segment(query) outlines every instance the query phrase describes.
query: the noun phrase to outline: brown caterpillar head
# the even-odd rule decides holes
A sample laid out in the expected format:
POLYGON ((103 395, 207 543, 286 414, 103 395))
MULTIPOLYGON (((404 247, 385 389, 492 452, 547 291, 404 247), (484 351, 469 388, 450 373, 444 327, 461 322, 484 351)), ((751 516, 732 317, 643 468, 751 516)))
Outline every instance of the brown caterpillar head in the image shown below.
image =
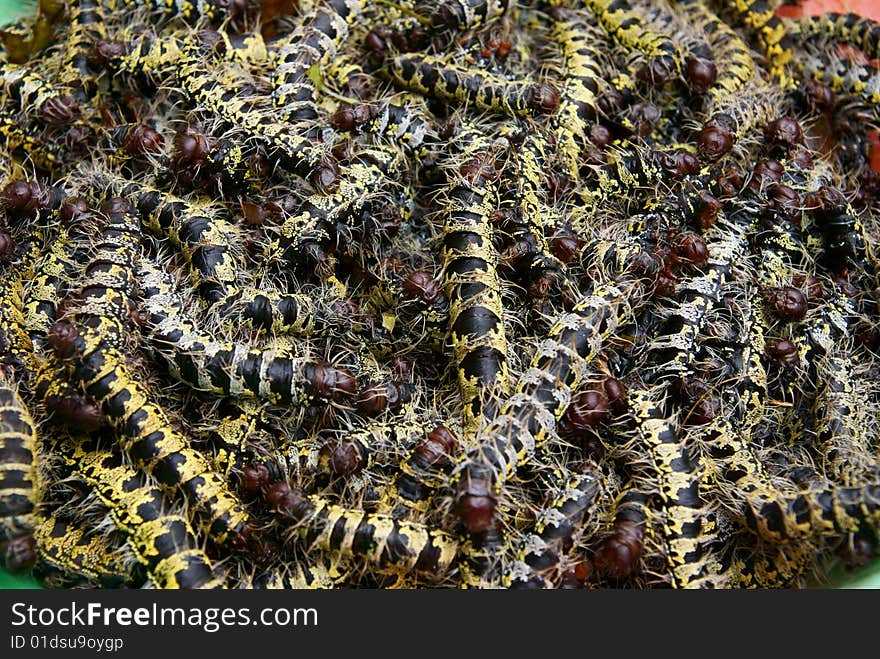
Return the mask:
POLYGON ((698 152, 701 158, 706 161, 713 162, 718 160, 725 155, 732 149, 735 139, 735 135, 731 127, 720 121, 713 121, 706 124, 697 136, 698 152))
POLYGON ((560 94, 556 87, 550 83, 540 83, 532 85, 528 92, 527 101, 527 106, 533 111, 540 114, 549 114, 555 111, 559 107, 560 101, 560 94))
POLYGON ((247 465, 242 470, 239 482, 239 486, 242 491, 249 493, 255 493, 260 491, 269 486, 271 479, 268 467, 264 464, 259 462, 247 465))
POLYGON ((164 137, 151 127, 145 124, 136 124, 127 128, 118 138, 118 145, 128 154, 134 156, 143 156, 160 154, 164 149, 165 144, 164 137))
POLYGON ((799 289, 792 287, 783 287, 779 288, 768 289, 763 292, 765 303, 769 312, 780 320, 787 322, 799 320, 803 319, 806 314, 808 305, 806 296, 799 289))
POLYGON ((10 572, 16 573, 29 571, 35 565, 37 557, 36 548, 36 544, 32 534, 28 533, 13 537, 0 543, 0 551, 4 558, 5 568, 10 572))
POLYGON ((766 340, 765 345, 765 349, 766 355, 780 367, 795 366, 800 363, 800 356, 797 346, 792 342, 786 339, 778 338, 771 338, 766 340))
POLYGON ((78 102, 73 96, 65 94, 48 99, 40 108, 39 114, 42 121, 47 124, 58 126, 68 125, 74 122, 80 113, 80 108, 78 102))
POLYGON ((70 322, 60 321, 51 327, 47 336, 47 341, 59 358, 66 359, 71 357, 76 353, 78 334, 77 330, 70 322))
POLYGON ((355 443, 341 439, 333 439, 326 442, 319 451, 318 462, 321 471, 343 478, 354 474, 363 467, 363 456, 355 443))
POLYGON ((692 57, 687 59, 686 68, 686 74, 688 86, 693 92, 701 94, 705 93, 714 84, 717 77, 717 66, 710 60, 696 57, 692 57))
POLYGON ((644 532, 641 525, 629 520, 624 520, 615 523, 612 535, 605 539, 596 550, 593 563, 596 570, 601 573, 612 578, 623 579, 633 575, 638 569, 643 549, 643 538, 644 532))

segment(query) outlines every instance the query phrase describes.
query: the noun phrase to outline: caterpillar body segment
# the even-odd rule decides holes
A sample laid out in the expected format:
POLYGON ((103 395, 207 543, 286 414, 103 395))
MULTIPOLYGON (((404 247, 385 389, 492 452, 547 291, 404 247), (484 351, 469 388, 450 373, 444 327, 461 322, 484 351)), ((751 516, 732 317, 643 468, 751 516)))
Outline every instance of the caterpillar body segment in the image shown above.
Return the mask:
POLYGON ((85 325, 76 327, 76 336, 71 339, 74 353, 75 375, 87 394, 100 404, 107 419, 119 432, 122 448, 137 466, 155 477, 164 490, 172 494, 181 491, 199 515, 200 525, 221 544, 241 531, 247 519, 247 513, 220 476, 213 471, 205 458, 192 449, 187 438, 172 427, 164 410, 152 400, 150 393, 131 374, 118 350, 105 342, 102 335, 85 325))
POLYGON ((4 375, 16 375, 20 378, 24 378, 25 374, 29 372, 33 348, 31 339, 26 328, 22 296, 22 279, 27 276, 26 268, 22 267, 25 272, 8 272, 0 281, 0 368, 4 375))
POLYGON ((295 261, 305 243, 326 240, 335 222, 357 220, 360 212, 369 202, 395 188, 388 183, 404 172, 405 163, 404 152, 395 146, 376 145, 353 159, 344 177, 340 180, 336 189, 331 194, 314 193, 306 196, 298 210, 285 219, 277 231, 284 250, 285 260, 295 261))
POLYGON ((449 339, 457 372, 466 432, 473 432, 479 424, 481 415, 490 416, 495 402, 508 391, 510 386, 507 359, 508 348, 504 324, 504 311, 501 298, 501 282, 497 271, 498 255, 492 243, 491 217, 498 206, 497 174, 491 150, 492 145, 475 130, 466 128, 457 136, 465 163, 457 172, 450 172, 443 232, 442 255, 444 267, 444 288, 450 305, 449 320, 449 339))
POLYGON ((725 0, 722 4, 726 11, 730 13, 736 23, 741 24, 755 39, 764 55, 769 72, 784 87, 788 87, 792 82, 787 70, 793 58, 787 23, 775 15, 775 4, 766 0, 725 0))
POLYGON ((372 135, 399 148, 406 154, 414 158, 417 164, 426 164, 431 157, 431 147, 438 139, 434 133, 428 115, 428 110, 424 100, 420 96, 406 95, 401 99, 381 104, 374 117, 363 126, 364 132, 372 135))
POLYGON ((430 11, 429 17, 432 25, 445 27, 454 30, 476 30, 487 26, 497 21, 506 15, 512 3, 508 0, 445 0, 437 3, 424 3, 426 7, 417 7, 417 10, 430 11))
POLYGON ((200 390, 236 397, 260 398, 275 403, 292 403, 305 404, 316 398, 339 400, 352 393, 356 385, 350 374, 343 370, 303 356, 282 345, 260 349, 243 343, 222 341, 203 331, 185 311, 185 304, 174 288, 173 278, 153 265, 141 264, 141 284, 144 306, 150 321, 150 339, 156 352, 162 357, 174 377, 200 390))
POLYGON ((311 556, 308 561, 301 559, 295 560, 276 568, 236 578, 231 581, 230 588, 253 590, 318 590, 331 589, 345 583, 351 575, 352 569, 349 565, 327 556, 311 556))
POLYGON ((162 15, 166 20, 178 17, 192 24, 201 19, 216 23, 230 16, 230 4, 222 0, 112 0, 108 4, 117 11, 121 9, 136 10, 146 10, 152 13, 162 15))
POLYGON ((564 559, 569 547, 575 543, 576 537, 583 528, 599 493, 600 483, 596 473, 587 473, 568 477, 563 486, 553 491, 554 495, 548 506, 540 511, 533 528, 520 542, 517 548, 515 560, 505 570, 503 582, 507 588, 553 588, 558 580, 558 572, 564 565, 564 559))
POLYGON ((323 335, 331 323, 327 312, 321 309, 314 297, 303 293, 294 293, 288 294, 270 290, 258 289, 243 289, 231 305, 233 309, 240 309, 240 316, 245 325, 255 330, 264 331, 274 336, 284 334, 307 337, 323 335))
POLYGON ((462 105, 472 106, 475 110, 519 116, 529 116, 535 114, 545 114, 553 112, 558 104, 558 91, 548 83, 532 83, 514 80, 510 81, 488 73, 451 63, 440 57, 431 55, 406 54, 394 56, 387 61, 382 73, 395 84, 411 91, 462 105))
POLYGON ((732 570, 735 576, 731 582, 731 587, 772 589, 799 587, 803 577, 811 568, 814 557, 809 543, 787 543, 774 546, 763 552, 751 547, 733 558, 734 569, 732 570))
POLYGON ((36 425, 14 384, 4 378, 0 383, 0 541, 4 541, 33 531, 36 523, 35 513, 40 487, 37 468, 38 454, 36 425))
POLYGON ((589 125, 598 115, 597 99, 598 81, 602 79, 601 68, 595 56, 591 41, 592 33, 582 19, 573 13, 562 10, 556 10, 551 34, 561 50, 564 77, 560 93, 560 105, 552 119, 551 128, 569 176, 575 181, 579 181, 580 157, 583 141, 589 133, 589 125))
POLYGON ((113 537, 97 533, 90 533, 71 521, 50 517, 44 517, 34 531, 34 538, 37 548, 38 559, 42 564, 37 568, 40 572, 48 568, 61 572, 66 579, 84 580, 105 588, 117 588, 130 587, 136 584, 138 580, 136 569, 137 563, 124 546, 115 546, 113 537))
POLYGON ((61 73, 61 79, 64 84, 81 87, 93 76, 88 69, 87 62, 88 51, 97 40, 104 38, 106 34, 104 23, 104 3, 100 0, 73 0, 69 3, 68 18, 70 29, 63 46, 61 73))
POLYGON ((283 511, 297 521, 296 532, 307 551, 321 550, 331 556, 370 564, 383 571, 394 573, 420 572, 441 575, 449 569, 459 549, 455 540, 445 532, 431 529, 421 524, 396 520, 388 515, 367 513, 334 504, 323 498, 291 489, 283 511))
MULTIPOLYGON (((140 33, 129 34, 124 48, 119 52, 111 52, 106 55, 107 61, 106 66, 118 76, 124 74, 144 76, 157 82, 172 76, 183 52, 184 39, 175 34, 158 35, 152 32, 140 33)), ((223 42, 224 55, 228 61, 247 69, 261 69, 274 63, 274 58, 260 34, 235 35, 223 30, 215 30, 211 32, 223 42)))
POLYGON ((122 194, 132 199, 143 224, 149 231, 166 238, 181 251, 193 270, 192 274, 197 291, 211 304, 228 300, 238 293, 240 276, 239 269, 243 250, 241 233, 238 228, 222 216, 219 208, 209 203, 194 203, 139 184, 133 183, 122 187, 122 194))
POLYGON ((672 38, 665 34, 654 32, 638 14, 632 10, 626 0, 586 0, 585 5, 594 15, 599 23, 612 38, 625 47, 645 54, 651 61, 651 66, 664 78, 677 74, 681 70, 682 58, 672 38))
POLYGON ((40 130, 29 123, 23 123, 13 118, 6 112, 0 112, 0 148, 11 153, 24 153, 24 159, 43 169, 50 171, 57 171, 65 162, 68 158, 57 143, 48 142, 44 140, 40 130))
POLYGON ((128 317, 136 283, 134 271, 141 238, 140 227, 131 214, 129 205, 121 199, 109 200, 104 222, 93 250, 93 255, 83 272, 85 284, 79 292, 76 314, 78 322, 102 334, 105 342, 119 348, 123 344, 125 322, 128 317))
POLYGON ((640 442, 648 448, 658 475, 663 512, 664 544, 673 587, 694 588, 712 587, 724 572, 710 548, 718 542, 716 522, 709 510, 701 492, 705 466, 691 452, 680 429, 676 411, 669 411, 667 387, 660 385, 648 390, 630 391, 628 395, 635 417, 640 442))
POLYGON ((872 417, 876 410, 867 387, 858 385, 858 379, 852 364, 845 356, 832 352, 819 358, 815 365, 819 386, 813 410, 816 435, 822 449, 825 472, 833 481, 851 486, 859 483, 877 466, 877 459, 872 453, 871 431, 872 417))
POLYGON ((752 508, 749 523, 755 528, 762 528, 759 532, 762 536, 789 539, 801 539, 852 533, 864 527, 875 528, 880 518, 880 492, 876 470, 859 485, 850 486, 834 485, 804 490, 787 496, 780 501, 776 500, 752 508))
POLYGON ((348 38, 349 25, 358 19, 363 8, 362 0, 326 0, 318 4, 302 23, 274 53, 275 65, 272 98, 273 104, 279 108, 281 121, 289 122, 315 121, 319 116, 314 98, 314 84, 309 77, 311 67, 323 66, 333 59, 340 44, 348 38))
POLYGON ((75 245, 68 232, 60 227, 51 243, 46 247, 39 261, 35 264, 33 276, 24 288, 23 295, 23 305, 24 326, 30 337, 34 340, 45 338, 57 318, 57 302, 66 292, 68 285, 78 268, 74 254, 75 245))
POLYGON ((853 46, 861 50, 868 59, 876 59, 880 54, 880 24, 875 20, 852 13, 841 13, 829 12, 820 15, 808 16, 788 21, 787 25, 792 34, 803 40, 811 39, 828 40, 853 46))
POLYGON ((100 499, 108 508, 115 523, 127 536, 127 541, 138 561, 144 565, 147 573, 159 589, 172 589, 221 588, 223 581, 214 576, 212 566, 186 517, 172 511, 170 504, 161 490, 147 483, 143 475, 123 464, 112 454, 100 451, 88 452, 74 448, 69 458, 75 473, 89 484, 100 499))
POLYGON ((107 67, 118 76, 137 74, 159 81, 173 71, 181 56, 181 41, 175 37, 160 37, 154 34, 147 34, 136 40, 132 39, 121 53, 112 54, 108 59, 107 67))

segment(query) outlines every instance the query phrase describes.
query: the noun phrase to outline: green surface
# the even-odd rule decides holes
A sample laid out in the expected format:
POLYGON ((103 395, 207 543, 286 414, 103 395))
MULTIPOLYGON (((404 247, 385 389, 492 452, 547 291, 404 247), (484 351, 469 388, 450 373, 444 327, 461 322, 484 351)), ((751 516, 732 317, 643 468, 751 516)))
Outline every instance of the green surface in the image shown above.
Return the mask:
POLYGON ((4 24, 21 16, 30 13, 37 2, 27 2, 20 0, 0 0, 0 24, 4 24))
MULTIPOLYGON (((832 583, 834 587, 848 589, 880 589, 880 560, 876 560, 873 564, 859 570, 847 571, 839 568, 832 573, 832 583)), ((0 25, 6 23, 31 12, 36 2, 26 2, 22 0, 0 0, 0 25)), ((10 574, 0 567, 0 589, 32 589, 41 587, 34 579, 10 574)))

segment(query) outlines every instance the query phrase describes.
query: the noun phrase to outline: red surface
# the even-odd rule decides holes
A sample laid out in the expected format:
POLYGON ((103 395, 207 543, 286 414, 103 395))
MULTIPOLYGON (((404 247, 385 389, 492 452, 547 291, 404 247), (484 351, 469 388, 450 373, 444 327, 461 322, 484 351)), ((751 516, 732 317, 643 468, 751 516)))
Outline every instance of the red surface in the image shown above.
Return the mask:
POLYGON ((826 12, 849 13, 854 13, 871 18, 880 19, 880 0, 805 0, 798 6, 785 6, 780 8, 779 14, 789 16, 815 15, 826 12))

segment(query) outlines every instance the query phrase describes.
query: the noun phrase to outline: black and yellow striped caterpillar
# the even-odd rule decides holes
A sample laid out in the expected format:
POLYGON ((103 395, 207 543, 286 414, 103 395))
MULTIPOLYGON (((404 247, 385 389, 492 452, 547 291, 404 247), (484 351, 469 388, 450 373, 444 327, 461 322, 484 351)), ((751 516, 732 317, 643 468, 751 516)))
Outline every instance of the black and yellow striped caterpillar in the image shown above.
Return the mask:
POLYGON ((200 328, 188 313, 182 299, 174 288, 174 279, 156 267, 145 263, 141 267, 141 290, 150 325, 150 339, 157 353, 162 357, 174 376, 197 389, 232 396, 258 397, 276 403, 307 403, 315 398, 342 401, 354 394, 356 383, 350 372, 309 357, 307 349, 300 355, 296 349, 280 344, 276 347, 260 348, 216 338, 200 328))
POLYGON ((36 525, 35 508, 38 502, 38 454, 36 425, 13 383, 3 380, 0 384, 0 464, 0 541, 8 541, 18 536, 31 533, 36 525))
POLYGON ((87 394, 100 404, 108 421, 118 429, 123 449, 140 468, 154 476, 162 487, 171 494, 182 491, 200 517, 200 525, 222 544, 241 531, 247 519, 247 514, 237 499, 203 456, 192 449, 187 438, 172 427, 163 409, 151 400, 152 396, 130 373, 121 352, 106 343, 102 335, 85 325, 74 328, 68 326, 56 327, 56 336, 63 332, 64 338, 56 341, 59 352, 73 357, 75 376, 87 394))
POLYGON ((370 514, 336 505, 319 496, 307 495, 300 490, 286 486, 276 508, 283 514, 291 517, 296 523, 297 533, 307 549, 319 549, 342 558, 349 558, 375 565, 377 569, 392 572, 417 571, 440 575, 448 570, 456 556, 457 542, 443 531, 434 530, 413 522, 399 521, 384 514, 370 514))

